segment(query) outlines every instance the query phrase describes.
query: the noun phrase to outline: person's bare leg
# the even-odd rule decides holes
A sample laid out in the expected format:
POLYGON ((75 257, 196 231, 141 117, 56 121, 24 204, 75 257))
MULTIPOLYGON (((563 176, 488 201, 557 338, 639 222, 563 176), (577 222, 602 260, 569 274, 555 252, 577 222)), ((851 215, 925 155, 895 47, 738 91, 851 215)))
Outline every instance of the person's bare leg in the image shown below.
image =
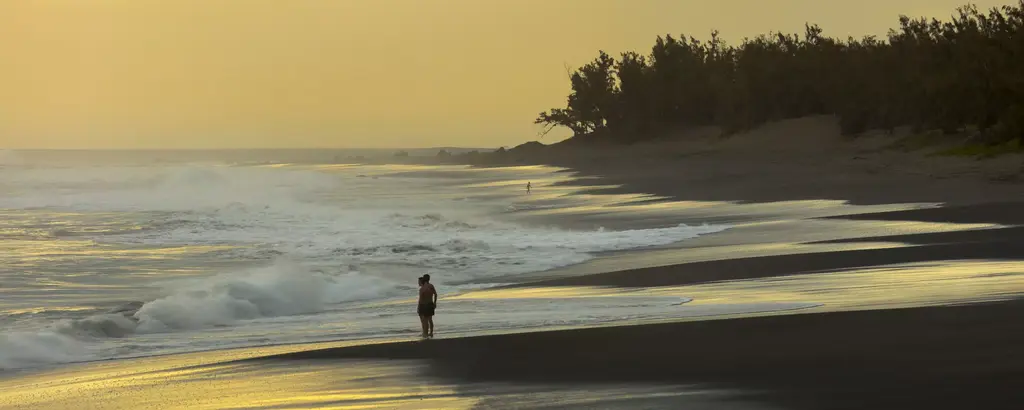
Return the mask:
POLYGON ((427 337, 428 335, 428 317, 424 316, 420 316, 421 323, 422 327, 422 337, 427 337))
POLYGON ((434 329, 434 325, 432 316, 428 317, 427 318, 427 323, 429 326, 429 334, 428 332, 429 337, 433 337, 434 329))

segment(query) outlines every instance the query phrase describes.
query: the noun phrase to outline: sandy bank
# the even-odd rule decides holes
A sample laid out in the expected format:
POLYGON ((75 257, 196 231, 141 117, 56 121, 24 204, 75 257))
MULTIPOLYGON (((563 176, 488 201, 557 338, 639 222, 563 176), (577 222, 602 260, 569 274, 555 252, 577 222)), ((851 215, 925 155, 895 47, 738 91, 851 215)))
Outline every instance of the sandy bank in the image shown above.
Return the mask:
POLYGON ((600 146, 565 143, 541 147, 534 145, 499 154, 420 159, 430 163, 440 161, 471 164, 480 166, 542 164, 568 167, 582 176, 601 176, 602 180, 578 181, 574 184, 623 185, 619 188, 603 190, 609 193, 647 193, 687 200, 759 202, 806 199, 839 199, 861 204, 912 202, 973 203, 1024 200, 1024 155, 1012 154, 990 159, 936 155, 939 151, 963 143, 966 136, 950 136, 925 147, 906 131, 894 134, 872 133, 854 138, 841 136, 836 118, 825 116, 782 121, 762 126, 750 131, 724 137, 715 129, 700 129, 680 132, 669 138, 626 146, 600 146))
POLYGON ((898 408, 955 408, 1016 409, 1024 399, 1024 353, 1018 348, 1024 341, 1024 324, 1018 317, 1024 306, 1019 301, 966 306, 813 314, 505 335, 307 351, 258 360, 328 360, 377 358, 430 360, 429 374, 466 380, 561 383, 582 382, 652 382, 697 383, 761 390, 760 398, 787 408, 827 409, 898 408))

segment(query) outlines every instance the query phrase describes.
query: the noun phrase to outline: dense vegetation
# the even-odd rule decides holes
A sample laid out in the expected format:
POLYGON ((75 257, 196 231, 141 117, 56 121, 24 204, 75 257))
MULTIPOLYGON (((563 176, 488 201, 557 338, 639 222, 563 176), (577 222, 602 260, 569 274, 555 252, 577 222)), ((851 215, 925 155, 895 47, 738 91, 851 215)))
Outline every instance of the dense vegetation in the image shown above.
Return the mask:
POLYGON ((836 114, 844 134, 856 134, 869 130, 890 130, 900 126, 951 133, 975 128, 986 143, 1019 142, 1024 129, 1024 2, 984 12, 973 6, 962 7, 947 21, 899 17, 899 27, 890 31, 884 40, 873 37, 838 39, 825 36, 820 26, 807 25, 803 34, 774 33, 744 40, 739 46, 728 46, 715 31, 706 42, 690 37, 658 37, 648 56, 629 51, 615 58, 602 51, 597 58, 570 74, 572 91, 566 106, 541 113, 535 123, 545 125, 545 133, 555 126, 565 126, 583 139, 599 135, 623 143, 652 138, 683 127, 716 125, 733 132, 771 121, 813 115, 836 114))

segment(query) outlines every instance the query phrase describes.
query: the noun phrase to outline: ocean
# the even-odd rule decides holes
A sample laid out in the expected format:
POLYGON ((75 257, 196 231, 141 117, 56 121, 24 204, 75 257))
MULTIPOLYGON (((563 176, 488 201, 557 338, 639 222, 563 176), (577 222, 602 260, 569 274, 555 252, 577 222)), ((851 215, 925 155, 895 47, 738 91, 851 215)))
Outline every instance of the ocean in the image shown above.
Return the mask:
POLYGON ((73 363, 242 347, 324 341, 415 337, 419 330, 415 309, 416 277, 429 273, 441 294, 437 320, 438 337, 570 326, 586 326, 628 320, 668 318, 686 298, 677 296, 541 297, 511 299, 459 298, 465 292, 519 282, 533 274, 585 262, 602 253, 670 245, 729 228, 727 224, 649 224, 638 230, 569 222, 582 209, 614 214, 615 208, 651 198, 609 195, 598 199, 566 184, 573 176, 550 167, 473 168, 461 166, 347 165, 343 159, 364 153, 304 151, 2 151, 0 159, 0 369, 34 369, 73 363))
MULTIPOLYGON (((714 383, 719 370, 760 374, 786 382, 801 379, 800 370, 775 377, 780 357, 792 354, 796 366, 818 363, 816 354, 833 349, 825 363, 841 363, 851 348, 889 342, 897 350, 926 342, 874 336, 875 318, 940 310, 903 309, 999 302, 1018 297, 1024 287, 1021 263, 1013 258, 1013 227, 983 219, 969 223, 922 217, 938 203, 853 205, 841 200, 747 201, 697 201, 637 194, 558 168, 541 166, 491 167, 356 164, 358 157, 391 156, 388 151, 258 150, 242 151, 0 151, 0 407, 7 408, 559 408, 640 408, 773 409, 760 387, 714 383), (434 341, 419 342, 415 278, 429 273, 440 293, 434 341), (856 343, 825 343, 811 350, 828 318, 851 318, 839 325, 856 343), (919 218, 889 219, 871 213, 909 210, 919 218), (962 238, 956 245, 923 246, 924 238, 962 238), (696 375, 711 368, 707 381, 696 375)), ((951 334, 936 340, 955 350, 962 344, 951 334)), ((857 356, 884 362, 885 348, 857 356)))

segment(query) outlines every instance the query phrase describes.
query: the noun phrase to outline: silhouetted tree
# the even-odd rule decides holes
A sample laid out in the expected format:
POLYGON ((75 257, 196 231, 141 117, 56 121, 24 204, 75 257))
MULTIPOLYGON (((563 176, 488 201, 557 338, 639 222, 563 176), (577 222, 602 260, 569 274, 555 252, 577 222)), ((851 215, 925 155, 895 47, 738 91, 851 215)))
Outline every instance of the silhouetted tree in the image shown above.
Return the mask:
POLYGON ((770 121, 819 114, 836 114, 844 133, 854 134, 873 129, 891 130, 904 124, 918 130, 954 131, 977 127, 988 142, 998 143, 1022 138, 1024 127, 1024 0, 983 13, 973 6, 960 7, 948 21, 903 16, 885 38, 837 39, 825 36, 821 26, 806 24, 803 34, 771 33, 742 41, 738 46, 726 45, 716 31, 704 43, 692 37, 658 36, 648 55, 623 52, 617 62, 602 50, 597 58, 570 74, 571 91, 565 107, 542 112, 534 122, 545 125, 545 132, 556 126, 568 127, 578 137, 605 133, 614 141, 628 143, 660 135, 682 126, 720 125, 727 130, 740 130, 770 121))
POLYGON ((606 130, 608 117, 613 116, 613 109, 617 92, 615 78, 612 71, 615 61, 606 53, 601 51, 598 58, 582 67, 570 75, 572 91, 568 98, 566 109, 555 109, 540 114, 534 123, 547 125, 546 131, 555 126, 564 126, 573 131, 575 135, 584 135, 606 130))

